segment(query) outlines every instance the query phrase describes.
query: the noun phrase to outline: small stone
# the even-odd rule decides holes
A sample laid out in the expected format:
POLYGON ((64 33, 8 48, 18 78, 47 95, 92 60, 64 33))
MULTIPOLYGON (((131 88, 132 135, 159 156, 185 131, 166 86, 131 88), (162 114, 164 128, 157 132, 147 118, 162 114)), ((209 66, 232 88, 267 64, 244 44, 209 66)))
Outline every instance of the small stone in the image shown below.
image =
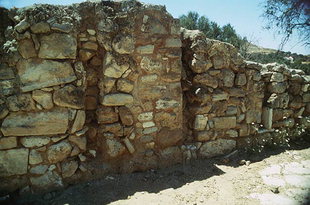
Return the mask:
POLYGON ((262 123, 266 129, 270 129, 268 130, 272 129, 272 123, 273 113, 273 109, 268 107, 264 107, 263 109, 262 116, 262 123))
POLYGON ((124 138, 124 140, 123 140, 129 152, 132 154, 135 152, 135 149, 132 144, 129 140, 128 138, 124 138))
POLYGON ((105 133, 109 132, 115 134, 117 136, 123 136, 124 132, 123 134, 123 125, 122 127, 120 123, 114 123, 112 124, 108 124, 102 125, 100 126, 100 130, 105 133))
POLYGON ((129 93, 133 90, 134 86, 132 82, 128 80, 124 79, 119 79, 117 82, 117 90, 121 92, 128 93, 129 93))
POLYGON ((15 77, 15 75, 11 67, 10 67, 6 64, 5 63, 1 63, 0 66, 0 80, 7 80, 14 79, 15 77))
POLYGON ((116 93, 112 94, 109 94, 104 96, 102 102, 103 105, 108 106, 119 106, 128 105, 133 103, 133 96, 128 94, 120 93, 116 93))
POLYGON ((10 111, 15 111, 13 112, 20 111, 28 111, 35 110, 35 104, 30 94, 20 94, 22 95, 17 95, 11 96, 7 98, 8 103, 8 107, 10 111))
POLYGON ((84 94, 84 90, 83 92, 82 88, 76 87, 72 85, 68 85, 56 91, 55 90, 53 97, 54 103, 59 106, 63 107, 67 107, 76 109, 80 109, 84 108, 84 99, 85 101, 84 94))
POLYGON ((142 113, 138 115, 138 120, 142 122, 145 121, 149 121, 153 120, 153 112, 144 112, 146 113, 142 113))
POLYGON ((206 117, 203 115, 196 115, 194 123, 194 129, 200 131, 206 130, 205 129, 207 125, 208 117, 206 117))
POLYGON ((61 161, 65 159, 70 155, 72 148, 72 146, 67 141, 63 141, 56 144, 50 146, 47 151, 47 157, 50 163, 56 163, 61 161))
POLYGON ((73 24, 69 23, 61 23, 63 24, 54 23, 51 27, 52 30, 58 31, 66 33, 70 33, 71 32, 73 28, 73 24))
POLYGON ((121 54, 129 54, 133 52, 134 52, 134 48, 135 48, 134 44, 135 44, 133 37, 129 35, 128 36, 118 35, 113 39, 112 45, 113 49, 117 52, 121 54))
POLYGON ((196 83, 200 84, 214 88, 217 88, 218 87, 218 83, 217 79, 212 76, 209 75, 205 73, 201 74, 196 75, 193 79, 193 82, 196 83))
POLYGON ((204 141, 208 141, 212 139, 215 135, 214 132, 210 131, 199 131, 201 132, 197 132, 196 137, 197 141, 203 142, 204 141))
POLYGON ((127 107, 120 107, 119 110, 119 114, 122 124, 127 126, 131 126, 133 123, 134 122, 133 119, 132 113, 130 111, 127 107))
POLYGON ((182 141, 183 135, 182 131, 179 129, 172 129, 165 127, 158 132, 156 139, 158 141, 156 141, 158 145, 164 148, 165 147, 169 147, 174 146, 180 142, 182 141))
POLYGON ((246 85, 247 81, 246 75, 244 73, 241 73, 237 74, 236 78, 235 83, 237 86, 242 86, 246 85))
POLYGON ((15 137, 3 137, 5 138, 0 138, 0 150, 7 149, 11 149, 17 147, 17 138, 15 137))
POLYGON ((112 123, 117 122, 119 118, 117 113, 115 112, 113 108, 109 107, 102 107, 98 109, 97 109, 96 113, 97 117, 97 122, 100 124, 105 123, 103 124, 108 123, 112 123))
POLYGON ((36 174, 41 175, 45 173, 47 171, 48 167, 47 165, 37 165, 39 166, 32 167, 29 172, 32 174, 36 174))
POLYGON ((30 177, 30 181, 32 185, 32 188, 34 188, 38 190, 46 190, 58 188, 63 187, 63 185, 62 178, 56 173, 58 172, 47 171, 44 175, 37 177, 30 177))
POLYGON ((18 45, 18 50, 22 57, 26 59, 33 58, 31 57, 36 57, 37 53, 36 55, 36 49, 35 51, 34 45, 32 41, 28 39, 27 39, 20 41, 18 45))
POLYGON ((103 63, 104 71, 104 75, 108 77, 115 78, 120 78, 127 69, 128 71, 129 65, 128 63, 127 63, 120 65, 116 62, 116 60, 112 54, 108 53, 107 53, 104 59, 103 63))
POLYGON ((158 128, 156 127, 152 127, 150 128, 146 128, 143 130, 143 134, 149 134, 154 133, 158 131, 158 128))
POLYGON ((43 22, 39 22, 39 23, 32 25, 30 28, 33 34, 34 33, 39 34, 44 33, 48 33, 50 31, 50 27, 48 23, 43 22))
POLYGON ((80 151, 78 147, 77 146, 73 146, 72 153, 71 151, 70 157, 79 155, 80 153, 80 151))
POLYGON ((51 141, 55 143, 60 141, 66 138, 68 135, 61 135, 59 136, 55 136, 51 138, 51 141))
POLYGON ((38 151, 34 150, 31 150, 29 154, 29 164, 33 165, 41 163, 43 160, 41 155, 38 151))
POLYGON ((88 34, 91 35, 95 35, 96 33, 97 32, 93 29, 87 29, 88 34))
POLYGON ((126 148, 119 142, 115 139, 108 139, 106 140, 107 148, 107 152, 110 156, 114 158, 115 157, 117 157, 123 154, 126 150, 126 148))
POLYGON ((77 161, 70 161, 68 162, 63 162, 61 163, 62 177, 65 178, 71 177, 76 171, 78 169, 78 165, 79 166, 77 161))
POLYGON ((235 75, 233 71, 228 69, 223 69, 222 71, 222 75, 223 83, 225 87, 233 87, 234 83, 235 75))
POLYGON ((45 109, 49 109, 53 108, 54 104, 53 105, 52 95, 51 93, 40 90, 34 90, 32 93, 32 98, 38 103, 45 109))
POLYGON ((236 142, 235 140, 221 139, 217 139, 217 140, 204 143, 199 150, 199 153, 202 157, 209 158, 225 154, 231 152, 236 146, 236 142))
POLYGON ((136 52, 140 54, 153 54, 154 50, 154 45, 147 45, 143 46, 140 46, 136 48, 136 52))
POLYGON ((287 82, 272 82, 274 83, 270 83, 267 87, 269 92, 272 93, 284 93, 288 87, 288 86, 287 82))
POLYGON ((175 108, 180 106, 180 102, 178 102, 174 100, 167 98, 163 99, 159 99, 157 102, 156 100, 156 109, 164 109, 175 108))
POLYGON ((285 76, 281 73, 275 72, 271 75, 271 77, 270 81, 273 82, 282 82, 286 80, 284 77, 285 76))
POLYGON ((82 44, 82 48, 90 50, 92 50, 96 51, 98 48, 98 44, 94 42, 87 42, 82 44))
POLYGON ((72 142, 78 146, 81 150, 86 150, 87 141, 86 137, 80 137, 72 135, 70 135, 68 139, 69 139, 70 142, 72 142))
POLYGON ((144 128, 154 127, 155 125, 155 123, 153 122, 143 122, 142 125, 143 129, 144 128))
POLYGON ((86 50, 84 49, 80 49, 79 53, 79 57, 81 60, 82 61, 86 61, 90 60, 94 55, 95 57, 95 52, 86 50))
POLYGON ((85 111, 81 110, 78 110, 76 115, 75 120, 72 126, 70 134, 71 133, 75 133, 75 132, 80 130, 84 128, 83 127, 85 123, 86 115, 85 111))
POLYGON ((226 115, 231 116, 232 115, 236 115, 238 111, 237 107, 235 106, 228 106, 226 111, 226 115))
POLYGON ((22 33, 27 30, 30 26, 30 25, 25 19, 21 21, 15 26, 15 30, 20 33, 22 33))
POLYGON ((229 130, 225 132, 227 133, 226 134, 230 137, 234 138, 238 137, 239 133, 237 131, 233 130, 229 130))
POLYGON ((94 157, 96 157, 96 150, 89 150, 89 153, 94 157))
POLYGON ((168 38, 167 40, 166 38, 165 47, 172 48, 181 48, 182 44, 181 40, 178 38, 176 39, 172 38, 168 38))
POLYGON ((152 83, 157 81, 158 77, 158 75, 156 74, 149 74, 151 75, 146 75, 141 77, 140 81, 143 83, 152 83))
POLYGON ((21 138, 21 140, 20 141, 23 146, 29 148, 41 147, 47 145, 50 141, 50 137, 40 136, 33 136, 29 137, 25 137, 21 138))
POLYGON ((218 129, 226 129, 235 128, 236 126, 236 117, 218 117, 213 119, 215 128, 218 129))
POLYGON ((214 94, 212 96, 212 101, 215 101, 213 102, 218 101, 228 100, 229 96, 227 93, 223 92, 222 93, 214 94))

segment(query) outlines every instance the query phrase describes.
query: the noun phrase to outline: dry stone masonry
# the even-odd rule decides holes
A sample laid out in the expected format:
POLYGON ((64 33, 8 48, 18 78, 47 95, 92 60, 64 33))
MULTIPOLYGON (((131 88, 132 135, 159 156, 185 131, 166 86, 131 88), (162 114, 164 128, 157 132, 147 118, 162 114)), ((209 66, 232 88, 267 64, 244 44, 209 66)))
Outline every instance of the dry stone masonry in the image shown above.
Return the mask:
POLYGON ((309 85, 310 77, 298 70, 292 70, 283 65, 275 64, 262 65, 254 62, 245 61, 232 45, 207 38, 201 32, 180 29, 178 22, 160 6, 146 5, 136 1, 104 2, 86 2, 69 6, 36 5, 26 8, 6 10, 2 9, 1 13, 4 23, 0 31, 1 50, 0 67, 0 193, 16 191, 24 192, 56 189, 81 180, 97 177, 109 172, 130 172, 165 166, 199 157, 211 157, 221 155, 243 146, 252 139, 271 137, 275 131, 302 125, 309 128, 310 98, 309 85))

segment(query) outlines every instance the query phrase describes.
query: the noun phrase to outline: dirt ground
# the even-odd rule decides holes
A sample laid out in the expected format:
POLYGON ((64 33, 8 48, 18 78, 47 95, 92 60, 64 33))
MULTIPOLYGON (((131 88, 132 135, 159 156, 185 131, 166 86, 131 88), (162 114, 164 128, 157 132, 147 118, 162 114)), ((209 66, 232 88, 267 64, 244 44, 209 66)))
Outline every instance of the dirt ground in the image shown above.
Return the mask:
MULTIPOLYGON (((247 153, 239 151, 228 160, 222 157, 205 160, 197 160, 185 165, 178 165, 164 169, 158 170, 151 170, 146 172, 118 175, 110 175, 104 178, 72 186, 62 191, 54 192, 39 196, 31 196, 12 199, 5 204, 23 204, 82 205, 86 204, 99 205, 107 204, 120 205, 150 205, 165 204, 169 205, 188 204, 194 205, 203 204, 221 204, 225 205, 242 204, 306 204, 310 202, 310 143, 306 141, 300 141, 291 143, 290 147, 270 148, 260 153, 247 153), (299 163, 303 173, 299 173, 298 177, 305 186, 299 186, 297 181, 297 185, 277 185, 277 181, 272 185, 273 181, 268 178, 264 182, 262 173, 266 170, 274 171, 272 167, 279 166, 289 165, 299 163), (240 160, 245 160, 241 166, 240 160)), ((284 170, 282 177, 287 177, 284 170)), ((295 171, 299 169, 291 168, 295 171)))

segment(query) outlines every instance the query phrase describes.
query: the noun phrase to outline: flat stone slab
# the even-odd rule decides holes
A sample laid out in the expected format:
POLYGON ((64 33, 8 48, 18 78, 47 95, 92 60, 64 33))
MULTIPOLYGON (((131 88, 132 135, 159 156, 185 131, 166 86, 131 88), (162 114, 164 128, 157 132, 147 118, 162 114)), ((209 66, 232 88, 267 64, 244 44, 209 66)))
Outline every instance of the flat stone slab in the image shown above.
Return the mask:
POLYGON ((59 62, 51 60, 28 59, 30 60, 23 60, 18 63, 17 68, 21 83, 21 91, 26 92, 43 88, 62 84, 71 82, 77 79, 73 70, 69 62, 59 62))
POLYGON ((28 160, 29 150, 27 149, 21 148, 23 149, 15 149, 3 151, 0 151, 0 177, 7 176, 18 175, 27 173, 28 160))
POLYGON ((33 113, 13 113, 5 118, 2 124, 1 130, 4 136, 21 136, 38 135, 61 134, 65 133, 68 127, 68 113, 67 109, 56 109, 51 111, 45 111, 33 113))

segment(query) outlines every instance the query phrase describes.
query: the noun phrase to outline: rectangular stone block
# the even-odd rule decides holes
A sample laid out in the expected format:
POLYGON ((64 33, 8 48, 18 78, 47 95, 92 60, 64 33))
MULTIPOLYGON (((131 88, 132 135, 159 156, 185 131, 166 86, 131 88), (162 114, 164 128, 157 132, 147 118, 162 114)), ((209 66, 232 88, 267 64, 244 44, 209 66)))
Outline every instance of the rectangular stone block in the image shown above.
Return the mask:
POLYGON ((21 83, 21 91, 26 92, 43 88, 62 84, 71 82, 77 79, 73 70, 69 62, 59 62, 51 60, 28 59, 30 60, 23 60, 18 63, 17 68, 21 83))
POLYGON ((268 107, 264 107, 263 109, 262 116, 262 122, 265 128, 268 129, 272 129, 272 123, 273 113, 273 109, 268 107))
POLYGON ((214 127, 217 129, 228 129, 236 127, 236 117, 218 117, 213 119, 214 123, 214 127))
POLYGON ((4 151, 0 151, 0 177, 7 176, 17 175, 26 174, 27 172, 28 160, 29 150, 27 149, 21 148, 23 149, 15 149, 4 151))
POLYGON ((57 109, 50 111, 43 111, 35 113, 13 113, 5 118, 2 124, 1 130, 4 136, 21 136, 38 135, 61 134, 65 133, 67 129, 68 125, 68 113, 67 109, 57 109))

